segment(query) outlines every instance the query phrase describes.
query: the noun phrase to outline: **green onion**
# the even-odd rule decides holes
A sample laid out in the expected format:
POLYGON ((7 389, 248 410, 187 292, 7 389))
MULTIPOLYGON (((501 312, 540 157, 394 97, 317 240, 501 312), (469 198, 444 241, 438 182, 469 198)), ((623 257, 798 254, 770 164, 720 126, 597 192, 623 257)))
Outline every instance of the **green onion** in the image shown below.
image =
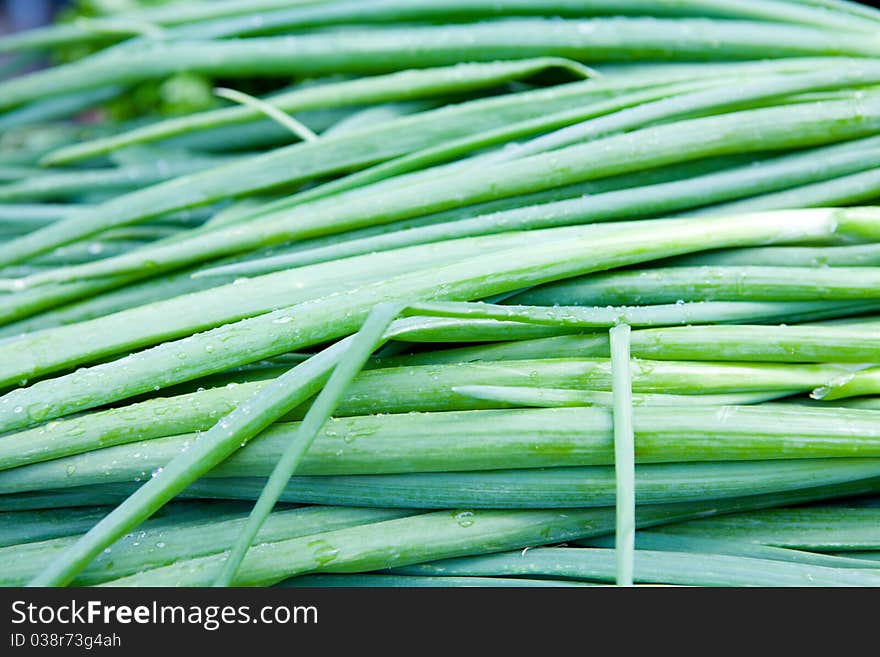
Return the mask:
POLYGON ((279 416, 312 394, 321 384, 334 357, 330 351, 323 354, 296 367, 260 392, 252 399, 238 406, 187 450, 165 468, 161 468, 153 472, 150 480, 32 580, 31 585, 63 585, 72 580, 103 549, 151 515, 202 473, 218 463, 279 416))
MULTIPOLYGON (((402 100, 465 92, 531 76, 550 69, 559 68, 581 76, 585 71, 578 63, 562 59, 540 58, 520 61, 458 64, 451 67, 440 67, 423 70, 411 70, 363 79, 348 80, 298 88, 274 96, 266 100, 279 110, 285 112, 297 112, 310 109, 402 100)), ((244 106, 219 109, 167 119, 121 133, 65 147, 46 156, 43 161, 50 165, 64 164, 101 155, 122 148, 178 136, 205 129, 239 124, 257 120, 263 115, 253 107, 244 106)))
MULTIPOLYGON (((555 543, 611 533, 614 526, 614 512, 610 509, 573 510, 565 509, 558 511, 502 511, 466 510, 442 511, 278 542, 253 548, 245 559, 235 581, 236 585, 274 584, 293 575, 312 572, 361 572, 450 557, 523 548, 539 544, 555 543)), ((706 514, 714 514, 778 504, 785 500, 810 499, 811 495, 829 494, 833 489, 816 488, 811 491, 800 490, 790 494, 764 496, 760 495, 716 501, 712 504, 698 503, 640 506, 637 510, 637 523, 641 526, 650 526, 706 514)), ((207 585, 223 565, 223 555, 188 560, 109 582, 113 586, 188 586, 207 585)))
MULTIPOLYGON (((549 359, 452 364, 445 366, 401 367, 367 371, 357 377, 336 412, 341 416, 433 410, 448 411, 498 407, 499 403, 480 402, 465 388, 469 386, 529 386, 535 395, 548 388, 564 386, 581 390, 611 390, 610 366, 606 359, 549 359)), ((0 443, 0 465, 3 469, 106 447, 208 429, 267 383, 256 381, 167 397, 152 399, 114 409, 98 411, 56 421, 4 436, 0 443)), ((658 391, 673 391, 690 399, 696 393, 745 393, 772 397, 807 391, 845 371, 843 367, 832 365, 727 364, 659 361, 633 361, 634 389, 652 394, 658 391)), ((288 417, 302 417, 303 411, 296 408, 288 417)), ((710 411, 706 421, 714 422, 710 411)), ((280 373, 275 369, 269 377, 280 373)))
POLYGON ((506 587, 556 587, 587 586, 587 583, 548 579, 505 578, 457 577, 435 577, 405 576, 375 574, 355 575, 336 574, 334 575, 305 575, 281 582, 275 586, 302 587, 342 587, 346 588, 357 587, 506 587))
POLYGON ((102 7, 96 16, 0 38, 0 53, 13 53, 0 72, 0 362, 0 584, 11 586, 544 586, 878 586, 880 492, 880 207, 866 205, 880 198, 880 11, 843 0, 228 0, 148 8, 102 7), (42 53, 61 63, 24 71, 42 53))
MULTIPOLYGON (((634 579, 639 582, 707 586, 875 586, 880 580, 880 573, 868 569, 856 570, 709 553, 661 551, 638 549, 634 555, 634 579)), ((613 581, 615 571, 613 550, 594 548, 535 548, 524 553, 513 552, 477 557, 471 557, 400 569, 394 572, 413 574, 485 576, 514 575, 564 577, 597 581, 613 581)))
MULTIPOLYGON (((501 409, 353 417, 331 421, 319 434, 297 470, 304 475, 365 475, 418 472, 444 472, 614 464, 611 414, 607 408, 501 409)), ((641 464, 728 461, 754 461, 776 459, 879 457, 876 409, 807 408, 796 406, 692 406, 683 401, 681 406, 636 406, 634 416, 636 461, 641 464)), ((142 482, 203 439, 197 434, 147 436, 111 448, 89 436, 87 441, 69 437, 61 448, 70 456, 16 456, 17 466, 0 471, 0 491, 8 494, 48 487, 57 489, 101 483, 142 482)), ((299 424, 278 423, 207 474, 212 477, 267 476, 300 429, 299 424)), ((8 438, 10 452, 24 441, 14 434, 8 438)))
MULTIPOLYGON (((530 229, 654 215, 703 204, 708 201, 740 196, 814 180, 817 175, 817 161, 822 163, 820 175, 832 175, 870 166, 873 161, 869 156, 880 143, 875 137, 764 160, 703 175, 690 171, 678 173, 680 180, 643 184, 640 179, 645 174, 607 178, 569 188, 557 202, 543 202, 542 193, 513 197, 504 202, 514 207, 495 212, 492 202, 463 207, 468 216, 460 217, 449 211, 394 223, 384 228, 382 233, 365 234, 370 228, 341 234, 329 244, 309 247, 310 242, 318 242, 320 238, 298 243, 292 252, 215 267, 200 271, 195 275, 256 275, 333 259, 416 244, 517 229, 530 229), (617 180, 627 181, 620 190, 612 183, 617 180), (607 191, 603 184, 612 186, 607 191)), ((558 195, 558 190, 546 190, 558 195)))
MULTIPOLYGON (((642 531, 637 534, 636 541, 639 549, 670 551, 677 552, 712 553, 772 560, 837 568, 854 568, 863 569, 869 566, 863 560, 831 555, 811 553, 798 550, 761 545, 735 540, 708 538, 690 535, 678 535, 664 532, 665 527, 654 531, 642 531)), ((611 547, 609 538, 600 538, 584 542, 596 547, 611 547)))
MULTIPOLYGON (((74 581, 79 585, 90 585, 133 574, 147 567, 154 568, 173 563, 179 559, 219 553, 227 543, 241 531, 245 523, 245 518, 240 511, 236 513, 214 513, 172 524, 153 520, 145 522, 139 529, 124 536, 99 555, 74 581)), ((260 541, 265 543, 413 515, 410 511, 379 509, 360 509, 340 507, 306 507, 297 509, 278 511, 272 514, 262 527, 259 535, 260 541)), ((37 575, 76 541, 77 537, 72 536, 0 548, 0 557, 13 567, 3 570, 3 586, 21 586, 37 575)))
POLYGON ((875 508, 849 508, 844 507, 812 507, 759 511, 726 518, 698 520, 662 528, 663 533, 671 536, 715 538, 721 537, 746 543, 816 551, 826 551, 875 550, 880 548, 880 534, 877 521, 879 514, 875 508))
MULTIPOLYGON (((64 270, 63 276, 49 276, 18 282, 23 286, 86 276, 104 276, 149 266, 162 268, 284 241, 326 234, 508 196, 611 175, 703 157, 763 149, 816 145, 870 134, 878 129, 880 118, 873 117, 876 98, 868 96, 856 110, 849 101, 831 101, 758 109, 669 123, 503 163, 476 171, 467 170, 414 184, 385 195, 366 212, 359 198, 371 193, 370 185, 343 194, 348 203, 333 197, 263 216, 244 227, 232 226, 158 248, 107 261, 102 265, 64 270), (638 145, 644 143, 653 144, 649 151, 638 145)), ((99 229, 80 217, 47 228, 0 247, 0 263, 11 263, 99 229)), ((100 230, 123 222, 117 215, 111 223, 102 223, 100 230)), ((322 141, 303 145, 317 147, 328 142, 322 141)))
MULTIPOLYGON (((432 270, 402 276, 238 322, 193 336, 184 343, 168 342, 138 354, 45 381, 0 396, 0 430, 6 431, 202 376, 214 372, 337 337, 353 330, 375 303, 438 298, 478 298, 594 270, 679 254, 699 248, 797 240, 839 232, 871 233, 876 223, 869 213, 817 210, 742 217, 734 226, 724 220, 676 221, 656 222, 656 230, 639 241, 613 234, 590 238, 588 226, 582 238, 570 229, 548 230, 548 243, 536 253, 534 233, 524 238, 530 246, 506 250, 432 270), (216 353, 205 347, 223 343, 224 351, 216 353), (123 385, 111 383, 114 372, 123 385)), ((49 349, 42 351, 43 363, 32 363, 33 354, 22 348, 22 340, 5 347, 14 352, 0 379, 11 383, 52 367, 49 349)), ((73 365, 77 359, 60 350, 58 364, 73 365)))
POLYGON ((233 546, 222 572, 215 583, 216 586, 227 586, 231 584, 244 556, 300 462, 338 404, 351 380, 363 366, 369 356, 381 342, 381 338, 400 311, 399 307, 380 305, 373 309, 337 364, 327 382, 311 406, 298 430, 296 437, 290 443, 276 465, 248 520, 247 524, 233 546))
POLYGON ((218 96, 256 109, 288 129, 295 135, 304 141, 313 141, 317 139, 317 135, 305 125, 266 102, 244 93, 232 89, 222 88, 215 88, 214 93, 218 96))
POLYGON ((611 329, 610 334, 612 375, 614 452, 616 487, 615 507, 616 511, 615 553, 617 573, 616 580, 617 586, 633 586, 634 533, 635 529, 635 465, 632 396, 632 387, 629 344, 630 327, 624 323, 611 329))
POLYGON ((489 61, 550 55, 599 62, 651 57, 658 59, 741 59, 833 55, 875 57, 879 51, 868 33, 836 32, 816 28, 743 21, 713 20, 614 18, 585 21, 533 20, 508 20, 462 25, 375 29, 279 38, 269 37, 220 41, 148 41, 139 48, 115 48, 83 60, 0 83, 1 107, 11 107, 50 94, 68 93, 111 84, 128 83, 159 77, 179 70, 224 76, 275 75, 319 75, 331 73, 375 73, 398 69, 446 65, 460 61, 489 61))

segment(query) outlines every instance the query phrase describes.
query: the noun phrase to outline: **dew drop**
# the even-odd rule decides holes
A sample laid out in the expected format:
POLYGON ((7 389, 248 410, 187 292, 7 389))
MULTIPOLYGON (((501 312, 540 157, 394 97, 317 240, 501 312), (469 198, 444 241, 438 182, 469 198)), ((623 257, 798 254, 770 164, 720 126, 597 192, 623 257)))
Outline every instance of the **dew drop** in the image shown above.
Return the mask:
POLYGON ((470 511, 462 511, 454 514, 453 516, 456 521, 460 526, 465 528, 469 527, 473 525, 475 520, 474 517, 474 513, 470 511))

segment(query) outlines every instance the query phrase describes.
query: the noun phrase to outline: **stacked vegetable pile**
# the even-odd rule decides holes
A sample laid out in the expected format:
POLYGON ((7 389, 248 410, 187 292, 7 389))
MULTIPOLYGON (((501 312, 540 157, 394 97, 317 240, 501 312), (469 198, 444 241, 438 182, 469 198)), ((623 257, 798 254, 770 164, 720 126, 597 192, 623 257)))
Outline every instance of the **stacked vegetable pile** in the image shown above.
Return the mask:
POLYGON ((880 208, 869 205, 880 193, 880 12, 843 0, 229 0, 175 3, 0 38, 10 72, 32 55, 61 48, 89 55, 0 81, 0 386, 0 583, 117 585, 550 586, 608 582, 713 585, 880 585, 880 208), (95 108, 182 73, 219 86, 215 107, 194 113, 111 120, 95 108))

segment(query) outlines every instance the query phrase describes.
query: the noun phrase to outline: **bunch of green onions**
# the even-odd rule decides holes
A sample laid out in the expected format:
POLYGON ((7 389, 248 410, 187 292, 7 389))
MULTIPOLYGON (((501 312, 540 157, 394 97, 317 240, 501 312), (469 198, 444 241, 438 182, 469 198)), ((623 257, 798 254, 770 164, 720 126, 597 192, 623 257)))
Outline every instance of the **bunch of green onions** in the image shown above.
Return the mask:
POLYGON ((696 586, 879 586, 880 570, 880 205, 880 80, 879 11, 846 0, 491 0, 232 0, 157 7, 0 37, 0 54, 12 57, 0 85, 0 586, 549 586, 661 584, 696 586), (217 107, 191 114, 111 121, 100 107, 138 87, 182 72, 207 76, 217 88, 217 107), (77 60, 20 75, 14 62, 63 47, 91 53, 77 60))

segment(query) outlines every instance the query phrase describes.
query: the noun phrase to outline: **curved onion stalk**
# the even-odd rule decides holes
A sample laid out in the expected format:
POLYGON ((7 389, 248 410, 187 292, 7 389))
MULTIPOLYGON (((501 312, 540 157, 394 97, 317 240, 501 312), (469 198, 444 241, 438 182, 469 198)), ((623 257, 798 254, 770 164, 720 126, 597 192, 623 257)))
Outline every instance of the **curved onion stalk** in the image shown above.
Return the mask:
MULTIPOLYGON (((578 359, 555 359, 451 364, 420 367, 396 367, 362 372, 355 380, 335 413, 339 416, 349 416, 417 411, 450 411, 509 406, 506 391, 500 405, 497 394, 485 391, 526 387, 532 397, 547 394, 547 390, 564 386, 568 395, 588 394, 593 398, 612 387, 608 360, 578 359), (472 391, 476 386, 480 391, 475 397, 472 391)), ((145 401, 55 421, 0 438, 0 467, 5 469, 117 445, 206 430, 265 385, 266 381, 256 381, 145 401)), ((731 404, 746 396, 750 401, 807 391, 845 371, 839 366, 692 363, 688 362, 636 361, 633 373, 635 390, 649 392, 636 397, 656 399, 659 390, 671 397, 687 396, 686 407, 720 396, 731 404)), ((288 413, 287 420, 303 417, 303 407, 288 413)), ((521 394, 511 401, 521 402, 521 394)), ((131 457, 134 466, 139 457, 131 457)))
MULTIPOLYGON (((876 586, 880 581, 880 573, 869 569, 857 570, 710 553, 662 551, 639 549, 634 553, 634 578, 637 582, 705 586, 876 586)), ((412 566, 394 571, 403 574, 423 575, 488 576, 514 575, 564 577, 612 582, 615 577, 615 550, 599 548, 535 548, 527 551, 463 558, 432 564, 412 566)))
MULTIPOLYGON (((265 99, 280 111, 289 113, 312 109, 404 100, 447 95, 487 88, 557 68, 587 77, 585 68, 576 62, 555 58, 540 58, 510 62, 466 63, 422 70, 408 70, 381 76, 335 82, 301 88, 278 94, 265 99)), ((203 130, 251 122, 262 118, 262 113, 247 106, 211 110, 179 117, 168 118, 155 123, 118 134, 66 146, 45 156, 42 163, 49 165, 64 164, 90 158, 132 145, 148 143, 203 130)))
MULTIPOLYGON (((297 471, 309 476, 394 474, 614 464, 611 413, 602 407, 530 410, 484 410, 460 412, 335 419, 321 432, 297 471)), ((637 407, 634 420, 639 464, 813 458, 878 457, 877 411, 792 407, 691 407, 673 407, 637 407)), ((0 471, 0 492, 7 494, 50 488, 58 489, 95 484, 137 482, 160 470, 199 439, 198 435, 186 434, 108 447, 92 446, 93 451, 0 471)), ((267 477, 300 429, 300 424, 275 424, 252 443, 211 470, 209 477, 267 477)))
POLYGON ((195 276, 232 275, 249 276, 386 249, 510 230, 521 230, 656 215, 704 204, 715 200, 753 194, 761 191, 794 185, 823 177, 874 166, 872 155, 880 162, 879 140, 873 137, 832 146, 813 149, 715 172, 688 171, 670 180, 654 182, 637 178, 618 187, 603 189, 603 182, 613 182, 615 178, 597 180, 582 189, 574 189, 560 199, 543 199, 525 197, 510 197, 510 207, 494 211, 490 203, 467 207, 468 216, 451 216, 446 212, 384 226, 381 233, 359 236, 357 231, 350 231, 351 238, 343 240, 345 233, 326 244, 317 243, 310 249, 307 242, 299 243, 291 252, 211 267, 198 271, 195 276))
MULTIPOLYGON (((6 431, 195 378, 337 338, 355 330, 371 308, 378 303, 480 298, 584 273, 707 248, 779 243, 835 234, 869 235, 880 227, 872 213, 862 210, 811 210, 762 215, 743 215, 734 223, 721 219, 655 221, 650 235, 620 235, 615 232, 597 235, 586 227, 578 229, 552 229, 546 232, 547 243, 535 250, 536 231, 519 236, 529 246, 503 250, 434 269, 403 275, 216 328, 180 341, 170 341, 140 353, 15 390, 0 398, 0 430, 6 431), (221 351, 205 350, 208 345, 223 344, 221 351)), ((14 348, 2 378, 14 381, 32 375, 54 357, 71 366, 70 346, 53 355, 46 349, 37 354, 14 348), (32 362, 38 354, 42 363, 32 362)), ((8 344, 6 349, 23 343, 24 339, 8 344)))
POLYGON ((728 518, 696 520, 667 526, 660 530, 664 535, 687 538, 723 539, 745 543, 815 551, 840 551, 875 550, 880 549, 880 511, 876 508, 860 508, 848 507, 844 502, 843 506, 819 506, 750 512, 728 518))
MULTIPOLYGON (((131 270, 143 270, 146 261, 154 271, 276 243, 315 236, 417 216, 474 203, 632 171, 706 157, 759 150, 815 145, 871 134, 880 128, 880 97, 870 96, 860 103, 833 101, 757 109, 668 123, 487 167, 481 170, 465 170, 398 189, 377 199, 368 186, 256 219, 243 226, 234 225, 170 244, 141 250, 137 254, 110 259, 103 263, 61 270, 56 274, 17 281, 21 286, 93 276, 105 276, 131 270)), ((48 228, 0 247, 0 263, 10 263, 73 238, 81 237, 97 226, 80 218, 53 225, 61 231, 75 230, 61 240, 46 239, 48 228)), ((325 145, 329 139, 302 147, 325 145)))
MULTIPOLYGON (((271 120, 265 119, 253 123, 236 126, 223 126, 169 139, 159 146, 185 151, 204 153, 228 153, 246 156, 284 146, 291 143, 289 131, 271 120)), ((316 133, 322 133, 351 114, 352 109, 344 107, 315 110, 308 110, 298 113, 298 120, 316 133)), ((123 149, 109 155, 114 158, 123 156, 129 149, 123 149)))
POLYGON ((283 126, 303 141, 315 141, 318 137, 316 133, 299 121, 267 102, 245 93, 236 90, 225 88, 215 88, 214 93, 218 96, 252 108, 283 126))
POLYGON ((614 466, 616 483, 615 500, 616 523, 615 538, 616 582, 618 586, 632 586, 635 525, 635 446, 630 353, 630 326, 622 323, 609 331, 612 374, 614 466))
MULTIPOLYGON (((329 533, 314 537, 274 543, 271 548, 258 546, 249 552, 235 581, 235 585, 272 584, 294 575, 312 572, 361 572, 407 565, 428 560, 522 548, 607 534, 614 530, 614 509, 566 510, 560 511, 444 511, 329 533)), ((708 514, 713 515, 838 495, 846 491, 864 491, 877 484, 866 482, 763 495, 693 503, 638 506, 637 523, 640 528, 708 514)), ((222 556, 185 561, 108 583, 114 586, 192 586, 209 584, 222 566, 222 556)))
MULTIPOLYGON (((97 557, 74 581, 75 585, 86 586, 133 574, 146 568, 155 568, 173 563, 178 560, 219 553, 240 533, 247 520, 240 511, 234 514, 218 514, 173 524, 144 523, 139 530, 126 535, 97 557)), ((273 513, 262 526, 258 536, 261 543, 266 543, 413 515, 411 511, 401 510, 331 507, 307 507, 273 513)), ((62 538, 0 549, 0 558, 7 566, 0 575, 2 586, 22 586, 48 566, 54 559, 77 540, 76 535, 62 538)))

